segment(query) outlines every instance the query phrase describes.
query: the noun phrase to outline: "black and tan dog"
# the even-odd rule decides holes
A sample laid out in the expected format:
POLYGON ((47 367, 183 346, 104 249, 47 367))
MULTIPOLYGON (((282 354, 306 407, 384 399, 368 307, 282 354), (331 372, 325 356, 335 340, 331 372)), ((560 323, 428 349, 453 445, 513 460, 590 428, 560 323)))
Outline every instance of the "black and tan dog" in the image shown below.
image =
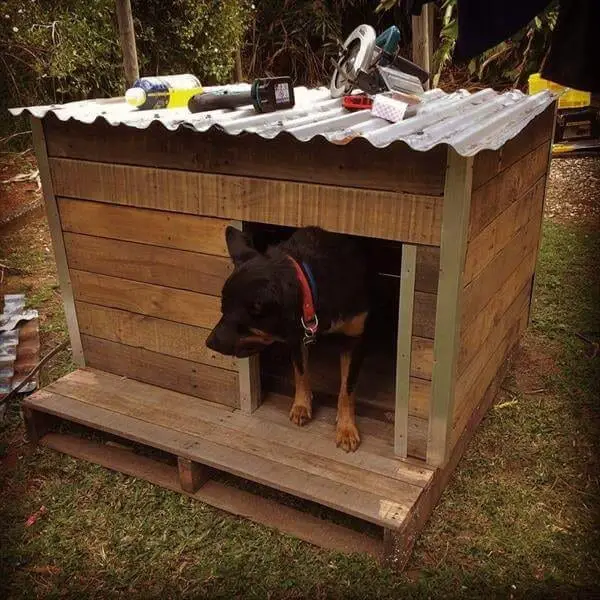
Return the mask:
POLYGON ((290 347, 294 370, 296 391, 289 418, 298 425, 304 425, 312 416, 312 394, 309 381, 307 345, 322 334, 335 334, 341 338, 341 385, 338 399, 336 444, 347 451, 355 451, 361 441, 355 421, 354 392, 364 352, 363 334, 369 307, 366 262, 360 247, 350 238, 313 227, 299 229, 287 241, 268 249, 264 255, 255 250, 245 235, 233 227, 226 230, 227 245, 235 266, 222 291, 222 317, 207 339, 207 346, 220 353, 242 358, 255 354, 273 342, 283 342, 290 347))

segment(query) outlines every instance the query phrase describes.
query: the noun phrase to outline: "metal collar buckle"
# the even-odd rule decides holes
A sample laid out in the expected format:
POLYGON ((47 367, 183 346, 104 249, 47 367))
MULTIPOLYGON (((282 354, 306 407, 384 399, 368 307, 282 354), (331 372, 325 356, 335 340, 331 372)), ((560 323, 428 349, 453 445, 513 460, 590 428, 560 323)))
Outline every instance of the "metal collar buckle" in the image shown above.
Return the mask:
POLYGON ((307 323, 305 322, 303 317, 301 317, 301 323, 303 327, 304 331, 304 337, 303 341, 305 345, 311 344, 316 340, 316 336, 319 324, 317 315, 315 314, 313 320, 307 323))

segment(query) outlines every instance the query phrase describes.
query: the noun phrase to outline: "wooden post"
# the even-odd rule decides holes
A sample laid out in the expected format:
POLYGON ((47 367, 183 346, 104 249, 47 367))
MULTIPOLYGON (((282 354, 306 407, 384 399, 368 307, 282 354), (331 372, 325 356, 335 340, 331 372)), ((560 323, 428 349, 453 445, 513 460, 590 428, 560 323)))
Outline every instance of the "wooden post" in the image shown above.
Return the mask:
MULTIPOLYGON (((247 358, 237 360, 238 367, 240 410, 246 414, 251 414, 259 407, 261 400, 260 365, 258 354, 247 358)), ((244 224, 240 221, 231 221, 231 225, 241 231, 244 224)))
POLYGON ((74 302, 73 292, 71 283, 58 208, 53 189, 43 125, 40 119, 31 117, 31 125, 34 149, 38 165, 40 178, 49 227, 56 261, 59 281, 74 362, 79 366, 85 366, 82 344, 74 302))
POLYGON ((128 86, 131 86, 135 80, 139 78, 139 73, 135 38, 135 34, 130 0, 116 0, 117 18, 121 45, 123 56, 123 62, 126 82, 128 86))
POLYGON ((235 54, 235 79, 236 79, 235 83, 243 82, 243 75, 241 55, 241 51, 238 47, 235 54))
POLYGON ((408 416, 410 392, 410 378, 413 316, 416 263, 417 249, 416 245, 403 244, 402 250, 401 274, 398 322, 395 386, 394 450, 396 455, 403 458, 407 457, 408 431, 408 416))
MULTIPOLYGON (((432 65, 433 47, 434 8, 429 2, 422 7, 421 14, 417 16, 412 16, 412 61, 428 72, 431 72, 432 65)), ((429 83, 424 85, 425 89, 429 89, 429 83)))
POLYGON ((22 412, 28 439, 31 444, 35 445, 39 444, 40 440, 48 431, 50 427, 50 416, 46 414, 33 410, 26 406, 22 406, 22 412))
POLYGON ((442 466, 448 458, 449 435, 452 425, 457 367, 460 344, 461 316, 461 303, 463 292, 463 274, 466 252, 470 212, 473 166, 473 157, 461 157, 455 150, 449 147, 443 206, 440 252, 440 272, 437 298, 434 343, 434 360, 432 374, 432 391, 427 450, 427 463, 434 466, 442 466))
POLYGON ((181 487, 185 492, 193 494, 209 479, 209 475, 208 468, 203 465, 186 458, 178 457, 178 473, 181 487))
POLYGON ((541 246, 543 231, 544 215, 549 176, 551 167, 552 153, 557 119, 558 101, 555 101, 553 105, 545 110, 552 110, 554 115, 552 129, 552 134, 549 143, 549 151, 544 183, 544 193, 538 233, 537 246, 535 258, 535 267, 529 301, 528 314, 528 326, 531 325, 534 303, 536 294, 537 272, 537 262, 541 246))

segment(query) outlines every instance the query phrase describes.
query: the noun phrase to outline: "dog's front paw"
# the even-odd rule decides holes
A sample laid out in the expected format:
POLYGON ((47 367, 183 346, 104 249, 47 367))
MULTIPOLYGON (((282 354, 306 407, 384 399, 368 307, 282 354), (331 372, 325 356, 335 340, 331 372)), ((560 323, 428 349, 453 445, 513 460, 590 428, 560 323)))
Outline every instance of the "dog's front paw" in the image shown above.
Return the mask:
POLYGON ((357 428, 354 422, 349 420, 338 421, 336 432, 336 446, 341 448, 347 452, 354 452, 360 444, 360 436, 357 428))
POLYGON ((294 403, 291 408, 289 415, 290 420, 299 426, 301 426, 308 422, 312 417, 312 409, 310 405, 303 404, 299 403, 294 403))

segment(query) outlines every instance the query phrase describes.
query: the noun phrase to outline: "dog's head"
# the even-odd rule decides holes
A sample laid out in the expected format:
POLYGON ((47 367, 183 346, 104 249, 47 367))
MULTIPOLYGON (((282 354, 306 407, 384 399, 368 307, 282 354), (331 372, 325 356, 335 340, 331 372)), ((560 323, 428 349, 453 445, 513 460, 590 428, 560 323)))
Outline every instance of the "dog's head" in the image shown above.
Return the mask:
POLYGON ((222 317, 210 334, 206 342, 207 347, 217 352, 242 358, 258 353, 266 346, 284 337, 285 294, 280 272, 275 261, 257 252, 243 233, 232 227, 226 229, 226 240, 229 252, 236 268, 225 283, 222 292, 222 317))

